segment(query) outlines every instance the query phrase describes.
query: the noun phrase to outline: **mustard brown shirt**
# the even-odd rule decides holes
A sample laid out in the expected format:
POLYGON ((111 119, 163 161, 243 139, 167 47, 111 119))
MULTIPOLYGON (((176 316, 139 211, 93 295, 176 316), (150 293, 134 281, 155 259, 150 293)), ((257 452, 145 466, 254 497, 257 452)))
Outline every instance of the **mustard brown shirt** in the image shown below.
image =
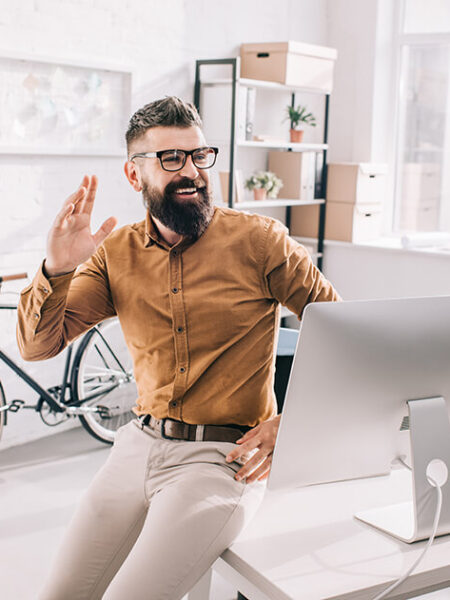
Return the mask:
POLYGON ((276 415, 276 402, 274 394, 274 346, 277 338, 279 303, 285 305, 300 318, 305 307, 310 302, 339 300, 338 294, 314 265, 306 249, 291 238, 282 224, 272 218, 216 207, 213 218, 203 235, 195 241, 185 239, 171 247, 162 240, 148 214, 144 221, 123 227, 112 233, 89 260, 72 273, 47 279, 41 266, 33 281, 21 294, 18 317, 18 342, 23 357, 28 360, 40 360, 54 356, 74 339, 99 322, 114 315, 118 316, 132 357, 139 396, 135 410, 138 415, 149 413, 158 419, 167 417, 195 424, 239 424, 252 427, 276 415))

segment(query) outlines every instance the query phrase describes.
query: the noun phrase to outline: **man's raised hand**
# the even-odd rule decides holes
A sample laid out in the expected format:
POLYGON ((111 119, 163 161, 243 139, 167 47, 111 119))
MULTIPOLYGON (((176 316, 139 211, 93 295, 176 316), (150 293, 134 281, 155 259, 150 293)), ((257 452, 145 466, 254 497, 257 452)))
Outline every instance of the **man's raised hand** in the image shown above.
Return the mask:
POLYGON ((91 234, 91 215, 94 203, 98 182, 96 175, 89 176, 85 175, 79 188, 68 197, 50 229, 47 240, 47 256, 45 262, 45 270, 48 276, 54 276, 70 272, 89 258, 112 231, 117 223, 117 218, 109 217, 101 226, 95 234, 91 234))

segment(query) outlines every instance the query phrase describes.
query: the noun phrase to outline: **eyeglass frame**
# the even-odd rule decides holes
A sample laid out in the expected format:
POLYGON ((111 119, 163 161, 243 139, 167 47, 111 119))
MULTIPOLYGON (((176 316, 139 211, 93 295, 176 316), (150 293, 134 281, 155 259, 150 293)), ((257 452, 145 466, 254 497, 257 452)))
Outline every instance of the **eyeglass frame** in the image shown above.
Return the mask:
POLYGON ((167 172, 176 172, 184 168, 187 160, 188 156, 191 156, 192 161, 196 168, 201 170, 205 170, 213 167, 216 161, 219 150, 217 147, 205 146, 191 150, 171 149, 162 150, 154 152, 134 153, 129 159, 129 161, 133 161, 136 158, 158 158, 162 169, 167 172), (163 166, 161 156, 167 152, 184 152, 184 160, 182 165, 177 169, 171 170, 167 169, 163 166), (214 162, 210 166, 206 167, 200 167, 195 163, 193 154, 202 150, 214 150, 214 162))

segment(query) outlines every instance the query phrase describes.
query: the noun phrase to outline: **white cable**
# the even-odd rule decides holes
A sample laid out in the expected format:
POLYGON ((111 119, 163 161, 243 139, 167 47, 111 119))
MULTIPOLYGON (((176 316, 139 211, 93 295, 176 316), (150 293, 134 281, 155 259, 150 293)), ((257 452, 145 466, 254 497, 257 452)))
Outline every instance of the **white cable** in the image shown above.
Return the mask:
MULTIPOLYGON (((373 600, 381 600, 385 597, 407 579, 416 568, 423 558, 433 542, 437 532, 442 506, 442 492, 441 488, 436 481, 427 475, 427 478, 430 484, 435 487, 437 496, 436 503, 436 509, 434 519, 432 532, 425 547, 422 552, 413 564, 407 571, 406 573, 382 592, 373 598, 373 600)), ((399 457, 398 461, 411 471, 411 468, 399 457)))

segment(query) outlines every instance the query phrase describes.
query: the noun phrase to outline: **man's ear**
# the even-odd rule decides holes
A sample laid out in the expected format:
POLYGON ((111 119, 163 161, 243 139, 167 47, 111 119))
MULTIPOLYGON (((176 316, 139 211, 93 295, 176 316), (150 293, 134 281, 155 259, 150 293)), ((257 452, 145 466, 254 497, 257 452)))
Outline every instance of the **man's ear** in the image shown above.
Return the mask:
POLYGON ((139 168, 131 161, 127 161, 124 166, 124 171, 127 178, 134 190, 138 192, 142 191, 141 176, 140 178, 139 168))

